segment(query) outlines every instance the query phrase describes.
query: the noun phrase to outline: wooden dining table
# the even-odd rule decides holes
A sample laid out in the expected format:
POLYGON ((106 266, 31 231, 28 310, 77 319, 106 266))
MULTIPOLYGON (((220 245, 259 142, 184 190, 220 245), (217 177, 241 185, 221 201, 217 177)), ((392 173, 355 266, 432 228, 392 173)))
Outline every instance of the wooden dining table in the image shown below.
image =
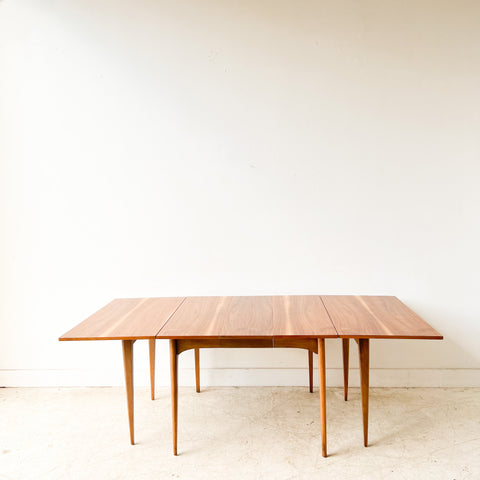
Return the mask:
POLYGON ((149 340, 151 395, 153 401, 155 388, 155 343, 157 339, 168 339, 170 347, 173 453, 177 454, 178 396, 178 356, 184 351, 193 349, 195 353, 196 390, 200 391, 200 349, 209 348, 300 348, 308 351, 309 389, 313 392, 313 353, 318 354, 320 421, 323 457, 327 457, 325 338, 342 338, 344 381, 344 399, 348 398, 349 341, 352 337, 358 344, 361 388, 364 446, 368 445, 369 375, 369 340, 378 338, 401 339, 443 339, 441 335, 397 298, 391 296, 309 295, 287 295, 283 296, 236 296, 137 298, 114 300, 59 338, 62 341, 85 340, 122 340, 122 346, 130 436, 130 443, 134 444, 133 344, 137 340, 149 340))

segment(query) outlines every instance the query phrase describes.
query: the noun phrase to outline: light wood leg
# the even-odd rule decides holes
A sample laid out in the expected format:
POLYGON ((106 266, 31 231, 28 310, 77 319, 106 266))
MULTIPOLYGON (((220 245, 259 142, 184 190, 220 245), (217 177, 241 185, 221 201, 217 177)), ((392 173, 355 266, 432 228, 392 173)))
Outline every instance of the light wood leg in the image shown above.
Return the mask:
POLYGON ((309 373, 309 390, 311 394, 313 391, 313 352, 310 350, 308 350, 309 373))
POLYGON ((196 387, 196 392, 199 393, 200 391, 200 365, 199 348, 195 348, 194 350, 195 356, 195 367, 196 387))
POLYGON ((178 360, 176 340, 172 339, 170 341, 170 356, 171 378, 171 392, 172 414, 172 422, 173 444, 173 454, 177 456, 177 436, 178 414, 178 360))
POLYGON ((133 380, 133 340, 122 340, 122 344, 124 367, 126 389, 128 417, 129 421, 130 439, 131 444, 134 445, 134 403, 133 380))
POLYGON ((368 421, 369 399, 369 339, 359 339, 358 346, 359 344, 359 356, 361 387, 363 422, 364 446, 368 447, 368 421))
POLYGON ((347 401, 348 395, 348 388, 349 366, 349 339, 345 337, 342 341, 343 364, 344 387, 344 400, 347 401))
POLYGON ((322 443, 322 456, 327 457, 326 425, 326 374, 325 367, 326 369, 325 360, 325 338, 318 338, 318 349, 319 371, 319 386, 320 408, 321 431, 322 443))
POLYGON ((154 400, 155 396, 155 339, 149 339, 149 349, 150 369, 150 373, 151 393, 151 399, 154 400))

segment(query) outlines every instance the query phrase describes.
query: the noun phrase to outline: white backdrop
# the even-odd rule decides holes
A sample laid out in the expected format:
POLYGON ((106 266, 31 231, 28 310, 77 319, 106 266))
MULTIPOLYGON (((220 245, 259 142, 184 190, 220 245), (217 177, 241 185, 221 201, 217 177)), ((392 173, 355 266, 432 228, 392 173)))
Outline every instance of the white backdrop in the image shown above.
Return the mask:
MULTIPOLYGON (((480 385, 479 315, 480 255, 480 35, 478 2, 409 0, 405 2, 314 0, 181 1, 153 0, 1 0, 0 5, 0 385, 105 385, 122 383, 121 349, 118 342, 57 342, 60 335, 115 297, 247 294, 395 294, 446 336, 444 341, 373 341, 371 349, 372 385, 480 385)), ((302 351, 217 351, 202 353, 203 384, 307 384, 307 354, 302 351)), ((327 341, 328 382, 332 385, 341 383, 340 341, 327 341)), ((147 384, 147 344, 136 343, 137 384, 147 384)), ((167 342, 158 341, 158 383, 168 383, 167 342)), ((183 383, 193 383, 193 358, 190 351, 181 357, 183 383)), ((352 366, 356 366, 356 348, 352 348, 352 366)))

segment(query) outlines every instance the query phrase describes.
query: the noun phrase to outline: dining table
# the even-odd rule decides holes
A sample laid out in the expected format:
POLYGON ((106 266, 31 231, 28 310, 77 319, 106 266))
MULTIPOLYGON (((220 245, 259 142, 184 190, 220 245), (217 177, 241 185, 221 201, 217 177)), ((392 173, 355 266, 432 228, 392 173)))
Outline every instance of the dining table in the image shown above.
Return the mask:
POLYGON ((134 444, 134 411, 133 344, 138 340, 149 340, 150 392, 152 401, 155 397, 155 349, 157 339, 169 340, 173 453, 177 455, 178 433, 178 375, 179 355, 188 350, 194 350, 196 391, 200 391, 200 350, 208 348, 293 348, 307 350, 309 391, 313 393, 313 355, 317 354, 319 382, 320 425, 322 456, 327 457, 327 420, 325 339, 342 339, 344 399, 348 400, 349 359, 350 338, 358 344, 364 446, 368 445, 370 339, 409 339, 438 340, 444 337, 395 296, 335 295, 266 295, 262 296, 206 296, 127 298, 115 299, 60 337, 59 341, 120 340, 122 345, 130 440, 134 444))

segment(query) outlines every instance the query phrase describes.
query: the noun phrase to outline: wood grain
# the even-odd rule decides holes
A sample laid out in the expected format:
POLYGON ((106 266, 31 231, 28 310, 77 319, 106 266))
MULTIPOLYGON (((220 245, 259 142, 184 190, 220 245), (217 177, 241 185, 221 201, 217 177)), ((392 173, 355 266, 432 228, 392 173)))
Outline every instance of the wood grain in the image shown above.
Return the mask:
POLYGON ((229 297, 228 311, 223 320, 220 337, 234 337, 238 338, 255 337, 271 337, 273 334, 273 323, 272 298, 267 296, 249 297, 229 297))
POLYGON ((337 337, 336 331, 321 300, 318 296, 240 296, 236 297, 188 297, 157 335, 157 338, 247 338, 290 338, 294 337, 303 338, 337 337))
POLYGON ((111 331, 112 325, 122 322, 132 311, 136 307, 145 299, 139 298, 133 298, 129 299, 115 299, 90 316, 88 318, 60 337, 59 340, 79 340, 91 338, 100 338, 105 336, 105 332, 111 331))
POLYGON ((398 298, 391 296, 321 296, 322 299, 336 329, 341 338, 392 338, 415 339, 440 339, 444 337, 405 305, 398 298))
POLYGON ((281 337, 337 337, 337 333, 334 327, 322 301, 319 296, 315 295, 299 295, 297 296, 277 296, 271 297, 273 316, 273 334, 276 338, 281 337))
POLYGON ((221 334, 226 317, 229 313, 230 297, 187 297, 175 314, 157 334, 157 338, 192 338, 203 337, 218 338, 221 334))
POLYGON ((101 340, 154 338, 170 317, 181 304, 185 298, 139 298, 135 299, 118 299, 114 300, 59 338, 59 340, 101 340))
POLYGON ((406 338, 443 339, 441 335, 395 297, 355 296, 265 296, 261 297, 205 297, 116 299, 62 336, 59 340, 90 340, 160 338, 302 338, 334 337, 351 338, 406 338))

